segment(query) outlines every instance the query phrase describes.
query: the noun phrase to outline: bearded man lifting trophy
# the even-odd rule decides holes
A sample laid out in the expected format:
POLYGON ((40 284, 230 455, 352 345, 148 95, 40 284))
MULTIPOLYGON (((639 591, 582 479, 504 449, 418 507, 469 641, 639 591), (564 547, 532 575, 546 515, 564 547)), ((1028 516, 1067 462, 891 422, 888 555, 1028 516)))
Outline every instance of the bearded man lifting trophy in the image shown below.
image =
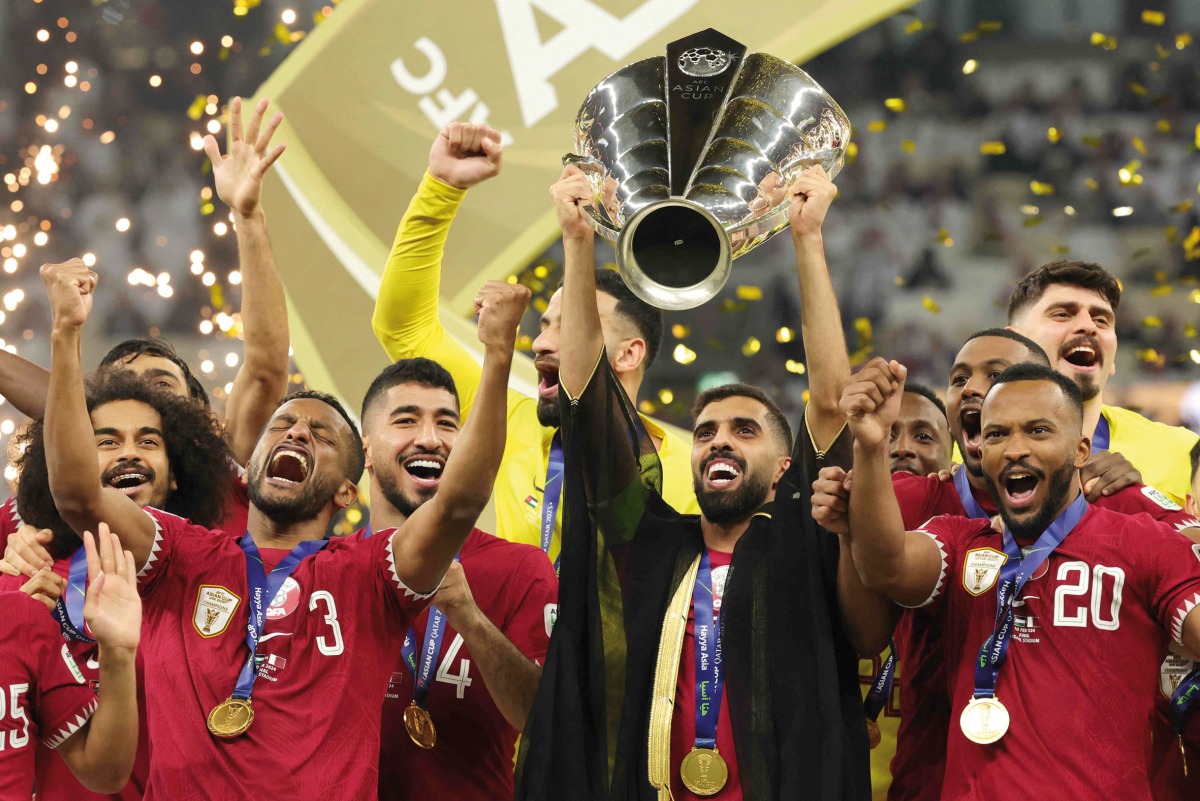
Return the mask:
POLYGON ((840 169, 850 136, 850 123, 838 104, 802 69, 765 53, 747 53, 746 47, 711 28, 668 44, 665 54, 630 64, 606 77, 589 94, 575 118, 575 152, 564 157, 564 164, 574 163, 587 173, 596 194, 588 215, 595 231, 616 244, 618 266, 623 279, 640 298, 663 309, 676 310, 699 306, 719 293, 730 275, 731 262, 788 226, 787 190, 805 168, 820 164, 832 179, 840 169))

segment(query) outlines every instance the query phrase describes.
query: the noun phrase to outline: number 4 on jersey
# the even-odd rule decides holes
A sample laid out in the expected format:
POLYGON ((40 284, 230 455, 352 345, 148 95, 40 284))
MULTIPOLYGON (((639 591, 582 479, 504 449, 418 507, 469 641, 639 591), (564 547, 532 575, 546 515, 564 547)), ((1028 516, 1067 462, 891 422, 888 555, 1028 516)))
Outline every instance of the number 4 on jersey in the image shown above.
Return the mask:
POLYGON ((454 685, 456 689, 456 695, 459 700, 464 698, 465 689, 472 685, 472 680, 469 676, 470 661, 464 657, 460 663, 458 673, 454 674, 450 673, 450 666, 457 657, 458 653, 464 642, 461 635, 457 634, 441 660, 436 676, 436 680, 454 685))

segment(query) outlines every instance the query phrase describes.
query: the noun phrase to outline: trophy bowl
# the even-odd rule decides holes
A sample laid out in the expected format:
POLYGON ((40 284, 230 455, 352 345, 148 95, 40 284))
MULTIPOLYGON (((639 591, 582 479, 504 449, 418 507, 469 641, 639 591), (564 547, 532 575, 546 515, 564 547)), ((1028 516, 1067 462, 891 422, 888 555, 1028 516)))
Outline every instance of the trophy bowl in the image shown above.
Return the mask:
POLYGON ((745 47, 711 28, 667 45, 667 53, 628 65, 605 78, 591 90, 575 118, 574 151, 562 159, 586 172, 594 192, 587 210, 593 229, 616 245, 617 264, 623 279, 636 295, 656 306, 671 311, 696 307, 716 296, 729 278, 733 261, 788 226, 788 189, 803 170, 819 163, 832 177, 840 171, 850 136, 850 123, 838 105, 803 69, 764 53, 746 53, 745 47))

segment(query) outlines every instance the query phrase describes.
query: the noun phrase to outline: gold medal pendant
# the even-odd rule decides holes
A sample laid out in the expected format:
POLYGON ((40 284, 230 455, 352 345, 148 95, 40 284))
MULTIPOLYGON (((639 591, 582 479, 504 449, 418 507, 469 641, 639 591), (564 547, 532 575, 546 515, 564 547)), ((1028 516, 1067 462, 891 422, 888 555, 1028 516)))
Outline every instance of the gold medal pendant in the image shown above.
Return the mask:
POLYGON ((208 729, 215 736, 223 738, 234 738, 240 736, 248 730, 254 719, 255 714, 249 699, 239 699, 230 697, 215 707, 210 713, 207 720, 208 729))
POLYGON ((1006 733, 1010 724, 1010 716, 1007 710, 999 700, 994 698, 972 698, 961 714, 960 725, 965 736, 973 742, 980 744, 991 744, 1001 739, 1006 733))
POLYGON ((876 720, 867 719, 866 724, 869 742, 869 747, 873 750, 879 746, 881 742, 881 731, 879 725, 876 720))
POLYGON ((403 717, 406 730, 411 740, 419 747, 426 750, 434 748, 437 738, 436 731, 431 717, 427 710, 413 702, 404 710, 403 717))
POLYGON ((715 749, 701 748, 695 748, 684 757, 680 765, 680 773, 683 784, 691 792, 700 796, 710 796, 719 792, 725 785, 728 779, 728 768, 724 760, 715 749))

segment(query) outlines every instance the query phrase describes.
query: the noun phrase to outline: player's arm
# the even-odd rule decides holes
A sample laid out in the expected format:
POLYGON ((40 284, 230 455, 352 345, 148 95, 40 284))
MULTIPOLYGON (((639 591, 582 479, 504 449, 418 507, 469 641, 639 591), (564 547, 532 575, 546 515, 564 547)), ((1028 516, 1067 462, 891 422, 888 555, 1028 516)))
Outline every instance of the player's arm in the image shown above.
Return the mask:
POLYGON ((792 242, 794 246, 801 303, 801 328, 807 362, 810 398, 805 413, 805 423, 818 448, 827 448, 844 425, 845 419, 840 407, 842 392, 849 381, 851 372, 841 317, 824 252, 822 224, 838 189, 818 164, 803 172, 788 191, 791 202, 789 212, 792 242))
POLYGON ((579 399, 594 376, 597 364, 605 346, 597 303, 593 253, 594 233, 587 221, 583 207, 591 202, 592 188, 585 174, 575 165, 566 167, 550 191, 563 237, 564 255, 560 353, 560 386, 570 399, 579 399))
POLYGON ((467 189, 498 174, 503 163, 499 132, 484 125, 454 122, 441 129, 429 153, 429 167, 400 224, 381 281, 372 323, 377 338, 393 361, 419 356, 435 360, 450 372, 458 389, 463 420, 468 419, 480 380, 480 367, 471 354, 442 327, 439 317, 439 297, 442 262, 450 226, 467 189))
POLYGON ((422 595, 436 589, 488 501, 504 450, 507 425, 507 382, 513 357, 517 328, 531 293, 525 286, 490 280, 475 298, 479 338, 485 349, 475 411, 465 424, 448 459, 436 494, 409 517, 392 541, 396 572, 405 586, 422 595))
POLYGON ((45 413, 45 454, 51 494, 62 519, 77 532, 97 530, 102 523, 108 523, 118 532, 125 547, 133 553, 139 568, 149 556, 155 532, 154 522, 133 500, 115 489, 102 486, 96 451, 95 437, 86 404, 80 352, 84 324, 91 309, 98 276, 76 258, 66 263, 42 265, 40 273, 48 291, 52 315, 50 388, 45 413))
POLYGON ((101 523, 98 542, 88 531, 84 535, 84 546, 87 552, 89 580, 84 607, 84 616, 89 630, 99 646, 99 702, 89 722, 56 749, 78 779, 94 793, 117 793, 126 785, 133 767, 138 742, 138 719, 135 662, 141 627, 141 605, 136 586, 136 571, 132 554, 123 550, 117 537, 101 523))
POLYGON ((0 395, 10 402, 14 408, 29 418, 37 419, 43 417, 49 383, 49 371, 13 353, 0 348, 0 395))
POLYGON ((523 729, 530 710, 541 674, 541 667, 523 654, 476 604, 461 564, 456 562, 451 564, 433 602, 446 616, 449 624, 460 634, 485 682, 490 696, 509 724, 519 731, 523 729))
POLYGON ((892 483, 888 450, 890 430, 898 414, 907 370, 902 365, 876 358, 852 377, 844 393, 841 406, 854 437, 853 491, 848 504, 849 536, 854 563, 865 585, 906 606, 920 605, 929 599, 937 586, 942 566, 942 558, 936 543, 923 533, 906 531, 892 483))
POLYGON ((213 135, 204 138, 204 149, 213 166, 214 183, 218 197, 230 207, 234 216, 242 284, 243 363, 235 378, 226 407, 225 431, 236 462, 245 465, 261 432, 280 399, 287 393, 290 340, 286 302, 261 203, 262 184, 265 174, 286 146, 269 144, 284 115, 277 112, 261 127, 269 101, 261 99, 243 135, 240 98, 232 99, 229 154, 223 157, 213 135))

